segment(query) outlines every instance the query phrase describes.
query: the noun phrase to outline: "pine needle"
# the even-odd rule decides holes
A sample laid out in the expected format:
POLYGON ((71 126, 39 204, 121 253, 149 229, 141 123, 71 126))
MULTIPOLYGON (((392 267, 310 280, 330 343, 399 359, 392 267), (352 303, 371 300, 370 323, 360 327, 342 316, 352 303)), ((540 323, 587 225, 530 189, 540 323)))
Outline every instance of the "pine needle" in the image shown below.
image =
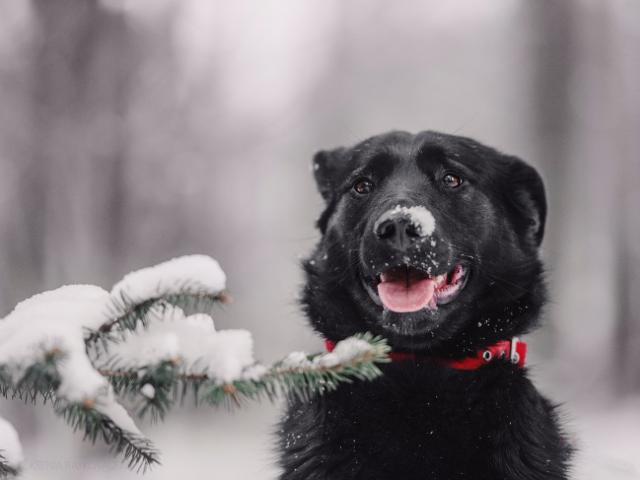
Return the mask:
POLYGON ((0 449, 0 478, 4 478, 15 477, 19 475, 20 471, 9 464, 4 457, 0 449))
POLYGON ((148 439, 119 428, 110 418, 94 409, 78 404, 70 404, 56 407, 56 413, 64 418, 74 431, 81 431, 84 435, 83 439, 94 443, 99 438, 107 444, 115 454, 121 454, 128 467, 137 471, 145 471, 154 464, 159 464, 158 453, 154 446, 148 439))

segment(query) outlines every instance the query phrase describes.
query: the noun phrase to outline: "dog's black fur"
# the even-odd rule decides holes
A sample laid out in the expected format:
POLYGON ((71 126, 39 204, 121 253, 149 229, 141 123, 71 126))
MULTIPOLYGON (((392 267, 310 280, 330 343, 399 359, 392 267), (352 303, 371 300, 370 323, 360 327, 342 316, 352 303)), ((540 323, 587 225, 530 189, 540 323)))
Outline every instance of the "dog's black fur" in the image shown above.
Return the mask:
POLYGON ((287 413, 281 424, 280 462, 285 480, 348 479, 512 480, 566 479, 571 448, 562 434, 554 407, 538 393, 523 370, 505 360, 494 361, 475 371, 459 371, 446 366, 438 358, 463 358, 499 341, 529 332, 536 324, 545 299, 543 272, 538 250, 543 237, 546 212, 545 190, 538 172, 517 158, 503 154, 471 139, 428 131, 415 134, 392 132, 371 138, 353 147, 319 152, 314 158, 315 179, 327 205, 317 224, 323 236, 311 256, 303 263, 307 279, 302 299, 313 328, 333 342, 365 330, 386 337, 395 351, 416 352, 416 360, 396 362, 383 366, 384 375, 373 382, 356 382, 305 403, 290 399, 287 413), (381 307, 365 286, 386 266, 404 263, 427 270, 433 275, 444 273, 459 263, 469 272, 463 291, 450 303, 412 313, 395 313, 381 307), (373 232, 376 219, 395 205, 423 205, 431 211, 437 225, 431 237, 437 241, 398 246, 382 242, 373 232))

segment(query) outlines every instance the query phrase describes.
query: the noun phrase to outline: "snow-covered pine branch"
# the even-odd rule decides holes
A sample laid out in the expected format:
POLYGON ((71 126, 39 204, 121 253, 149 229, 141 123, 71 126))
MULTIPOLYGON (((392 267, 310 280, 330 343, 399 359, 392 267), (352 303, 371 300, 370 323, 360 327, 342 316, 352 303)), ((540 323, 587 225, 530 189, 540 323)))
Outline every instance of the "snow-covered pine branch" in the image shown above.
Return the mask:
POLYGON ((0 478, 18 475, 23 459, 22 449, 17 432, 11 424, 4 419, 0 417, 0 478))
POLYGON ((333 352, 315 355, 296 352, 269 367, 256 362, 253 356, 253 339, 246 330, 216 330, 212 316, 214 304, 226 302, 225 273, 211 257, 193 255, 175 259, 128 274, 108 292, 93 285, 71 285, 37 295, 22 302, 0 322, 0 394, 35 401, 39 398, 52 401, 55 411, 88 440, 103 439, 134 468, 143 469, 158 461, 158 452, 140 431, 121 403, 124 398, 140 417, 148 414, 154 419, 161 419, 172 406, 190 392, 198 403, 236 405, 247 399, 272 398, 285 393, 305 397, 337 388, 343 382, 373 379, 381 373, 375 364, 387 361, 388 348, 384 340, 365 334, 339 342, 333 352))
MULTIPOLYGON (((129 397, 138 403, 138 415, 142 417, 150 411, 152 418, 163 418, 167 410, 188 393, 192 393, 199 404, 221 405, 240 405, 244 401, 265 398, 272 400, 278 396, 290 394, 305 399, 316 393, 322 393, 336 389, 342 383, 350 383, 353 379, 372 380, 381 374, 376 363, 385 363, 388 359, 388 346, 383 339, 365 334, 355 336, 338 343, 334 352, 321 354, 309 355, 303 352, 295 352, 269 367, 253 362, 238 369, 238 364, 225 365, 221 375, 219 368, 211 369, 203 368, 203 362, 190 363, 186 359, 193 355, 159 359, 155 362, 144 365, 136 363, 128 364, 120 361, 121 357, 114 357, 100 368, 100 372, 110 379, 117 393, 129 397)), ((223 331, 222 333, 247 333, 242 331, 223 331)))
POLYGON ((155 266, 146 268, 129 273, 112 288, 106 313, 108 320, 89 333, 86 339, 87 343, 112 340, 117 333, 128 330, 135 330, 138 324, 146 325, 147 313, 160 302, 174 305, 186 311, 209 312, 217 302, 228 303, 230 298, 225 291, 226 277, 216 260, 203 255, 191 255, 174 259, 155 266))
POLYGON ((36 401, 40 397, 53 400, 56 412, 64 417, 75 430, 81 430, 86 438, 94 440, 99 436, 116 450, 123 453, 131 466, 144 467, 157 461, 157 454, 150 442, 146 440, 124 408, 117 400, 109 381, 95 369, 87 352, 85 341, 86 331, 97 329, 110 318, 104 314, 111 298, 110 294, 99 287, 87 285, 73 285, 38 294, 20 303, 0 324, 0 368, 7 395, 36 401))

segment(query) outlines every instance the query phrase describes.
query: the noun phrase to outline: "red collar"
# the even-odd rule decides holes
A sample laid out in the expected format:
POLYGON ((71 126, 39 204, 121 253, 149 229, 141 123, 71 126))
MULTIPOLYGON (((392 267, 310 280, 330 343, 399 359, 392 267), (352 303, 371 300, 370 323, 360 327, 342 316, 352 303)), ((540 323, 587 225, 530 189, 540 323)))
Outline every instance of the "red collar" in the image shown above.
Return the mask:
MULTIPOLYGON (((526 359, 527 349, 527 343, 520 341, 516 336, 509 340, 501 341, 483 350, 479 350, 475 355, 458 360, 446 359, 436 359, 451 368, 464 371, 476 370, 496 359, 503 359, 507 360, 521 368, 524 368, 526 359)), ((390 359, 395 362, 399 361, 414 360, 422 358, 427 358, 413 353, 401 352, 390 352, 390 359)), ((326 351, 331 352, 335 348, 336 342, 325 340, 326 351)))

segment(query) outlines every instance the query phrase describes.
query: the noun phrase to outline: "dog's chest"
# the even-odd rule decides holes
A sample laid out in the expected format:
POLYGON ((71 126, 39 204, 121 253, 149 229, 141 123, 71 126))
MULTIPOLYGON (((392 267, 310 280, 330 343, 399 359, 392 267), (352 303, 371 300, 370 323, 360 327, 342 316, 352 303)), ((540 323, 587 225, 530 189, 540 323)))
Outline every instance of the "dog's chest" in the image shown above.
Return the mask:
POLYGON ((292 406, 283 424, 282 447, 289 459, 304 469, 308 467, 310 472, 333 471, 333 478, 365 478, 364 473, 370 468, 374 478, 414 478, 417 471, 425 474, 424 478, 467 478, 466 473, 480 471, 503 426, 509 423, 513 413, 508 398, 501 398, 500 388, 468 378, 464 384, 455 376, 448 378, 436 374, 431 377, 409 371, 400 376, 387 375, 385 381, 357 384, 323 396, 308 404, 297 404, 292 406))

